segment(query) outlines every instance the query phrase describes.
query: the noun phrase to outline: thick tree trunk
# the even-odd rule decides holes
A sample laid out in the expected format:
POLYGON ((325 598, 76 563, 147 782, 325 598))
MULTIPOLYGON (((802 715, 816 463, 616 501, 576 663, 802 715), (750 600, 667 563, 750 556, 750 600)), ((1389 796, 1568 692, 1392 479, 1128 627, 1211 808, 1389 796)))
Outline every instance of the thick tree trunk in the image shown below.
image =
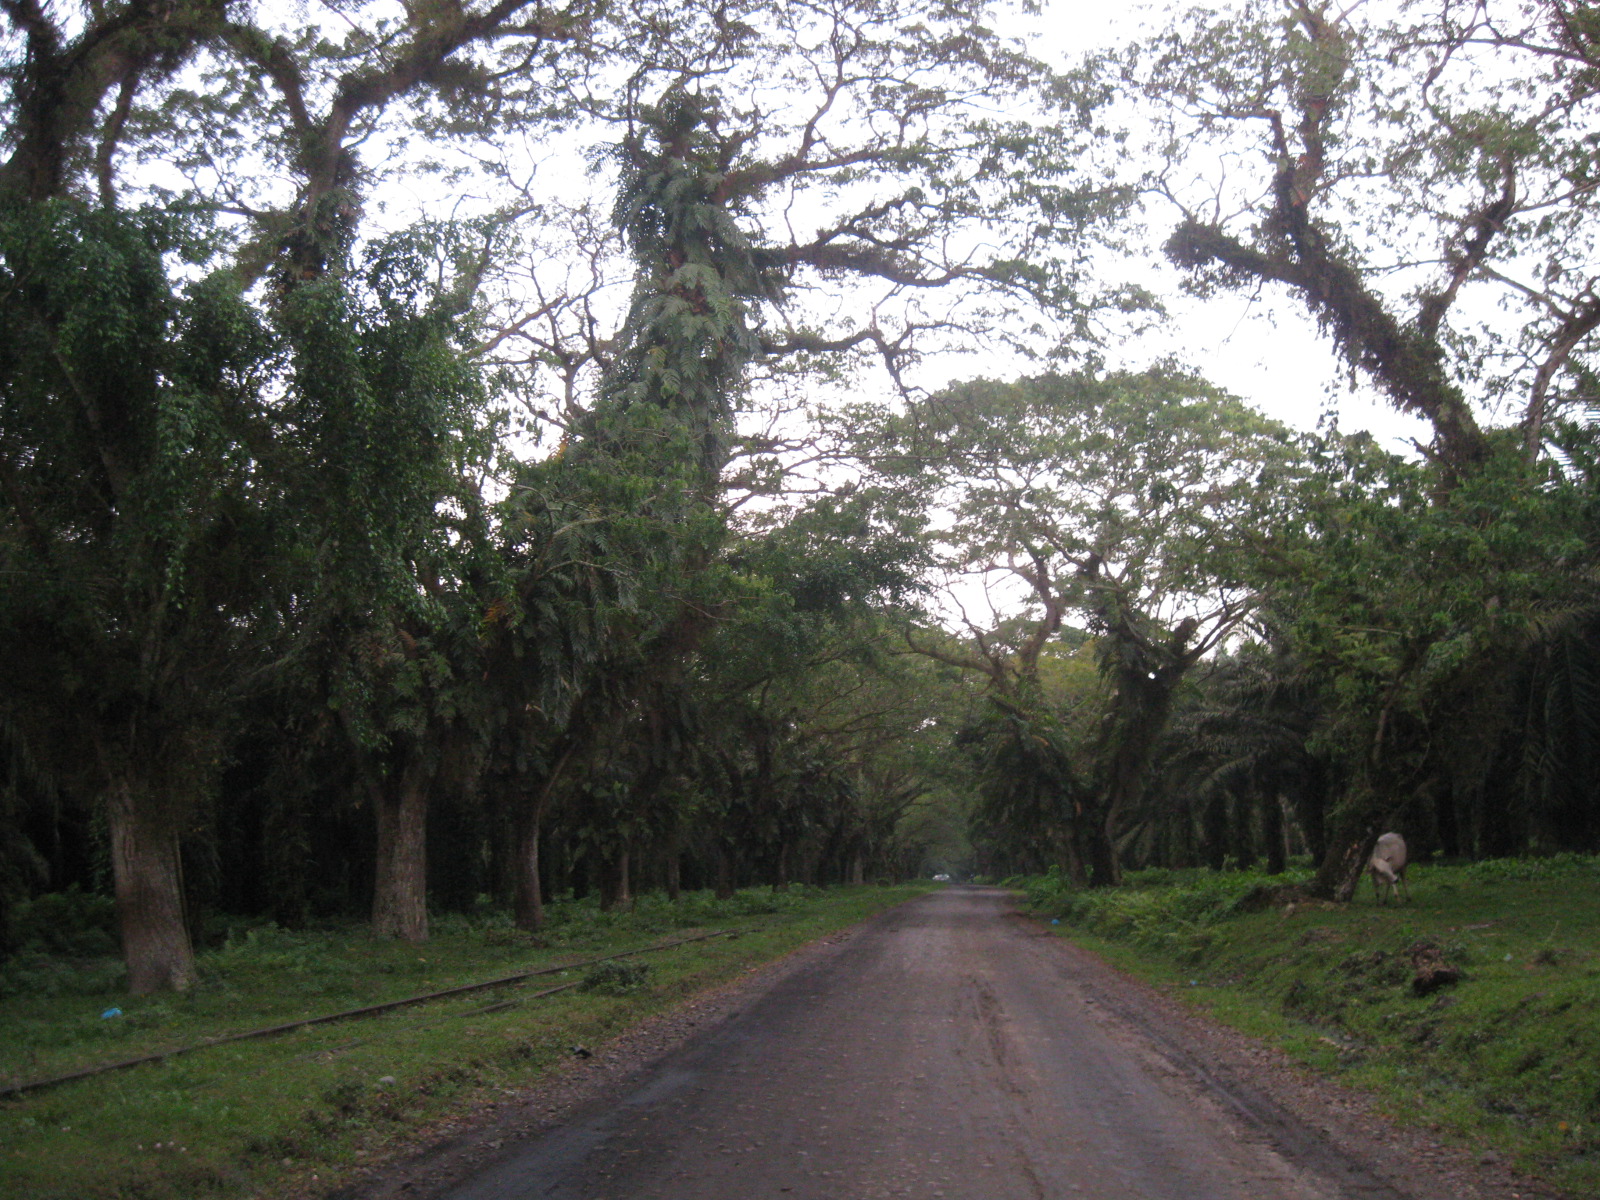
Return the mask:
POLYGON ((600 910, 608 913, 618 908, 627 909, 631 903, 631 864, 629 847, 625 846, 618 851, 616 856, 609 861, 597 860, 597 871, 599 876, 600 910))
POLYGON ((380 937, 393 937, 414 943, 426 942, 429 933, 426 905, 426 823, 428 803, 428 773, 417 763, 408 764, 389 787, 376 786, 372 789, 377 835, 375 883, 372 916, 373 934, 380 937))
POLYGON ((119 923, 130 991, 140 995, 168 989, 184 991, 195 982, 194 956, 184 916, 182 878, 178 836, 173 823, 139 803, 139 794, 127 783, 116 784, 108 799, 111 859, 119 923))
POLYGON ((1327 851, 1308 890, 1315 896, 1340 902, 1349 902, 1353 897, 1381 829, 1374 820, 1352 820, 1341 821, 1335 833, 1329 837, 1327 851))
POLYGON ((1065 860, 1063 865, 1073 886, 1079 888, 1088 886, 1089 878, 1082 856, 1078 851, 1074 838, 1069 835, 1059 839, 1060 843, 1061 857, 1065 860))
POLYGON ((1108 812, 1103 821, 1089 821, 1084 838, 1083 855, 1088 867, 1088 886, 1093 887, 1104 887, 1117 886, 1121 882, 1120 868, 1110 830, 1114 819, 1114 815, 1108 812))
POLYGON ((733 860, 726 847, 719 846, 716 855, 716 876, 715 895, 717 899, 731 899, 734 893, 733 860))
POLYGON ((848 878, 848 884, 852 886, 862 886, 864 882, 864 862, 861 854, 858 852, 851 857, 848 878))

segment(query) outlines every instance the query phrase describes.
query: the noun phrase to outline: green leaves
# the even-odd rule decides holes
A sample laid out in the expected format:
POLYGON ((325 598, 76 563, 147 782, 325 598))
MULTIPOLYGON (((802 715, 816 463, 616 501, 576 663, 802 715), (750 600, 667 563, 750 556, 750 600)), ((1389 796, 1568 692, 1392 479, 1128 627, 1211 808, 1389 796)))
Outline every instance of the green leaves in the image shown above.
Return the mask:
POLYGON ((1174 18, 1172 29, 1089 67, 1116 73, 1143 101, 1129 125, 1124 168, 1169 202, 1173 232, 1164 249, 1192 290, 1282 288, 1392 404, 1433 424, 1435 458, 1455 476, 1482 469, 1496 453, 1484 426, 1509 419, 1521 429, 1526 463, 1541 456, 1547 415, 1584 391, 1600 308, 1585 290, 1595 249, 1591 173, 1592 61, 1570 30, 1565 6, 1532 0, 1495 9, 1421 1, 1387 8, 1345 8, 1309 0, 1192 11, 1174 18))
POLYGON ((862 411, 851 415, 858 428, 857 453, 912 504, 950 511, 955 527, 940 538, 952 569, 1020 578, 1038 603, 1063 605, 1087 617, 1105 587, 1114 587, 1127 604, 1169 613, 1187 603, 1206 604, 1212 589, 1243 586, 1246 546, 1265 537, 1273 501, 1252 485, 1265 474, 1287 477, 1296 469, 1296 451, 1286 432, 1195 378, 1157 370, 1143 375, 1049 376, 1003 384, 980 381, 958 386, 898 415, 862 411))

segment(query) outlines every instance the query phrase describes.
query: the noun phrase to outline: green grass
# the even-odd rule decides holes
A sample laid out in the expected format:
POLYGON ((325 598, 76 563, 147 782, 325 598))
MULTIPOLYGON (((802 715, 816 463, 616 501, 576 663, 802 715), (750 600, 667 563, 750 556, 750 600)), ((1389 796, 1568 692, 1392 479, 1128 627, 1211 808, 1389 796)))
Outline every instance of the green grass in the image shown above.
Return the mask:
POLYGON ((1600 859, 1568 855, 1548 859, 1483 862, 1468 866, 1411 868, 1412 905, 1379 908, 1366 888, 1354 905, 1273 904, 1271 887, 1282 881, 1244 872, 1135 872, 1125 888, 1099 893, 1074 892, 1052 876, 1020 882, 1040 916, 1055 920, 1078 941, 1240 1029, 1275 1041, 1301 1062, 1374 1094, 1391 1115, 1474 1147, 1491 1147, 1523 1170, 1576 1196, 1600 1195, 1600 859), (1430 970, 1460 973, 1457 982, 1416 983, 1430 970))
POLYGON ((187 994, 132 999, 115 990, 115 965, 91 959, 69 969, 42 957, 12 962, 0 977, 0 1080, 8 1084, 199 1042, 204 1039, 615 952, 713 929, 738 929, 740 936, 697 942, 643 957, 650 970, 601 972, 588 986, 544 999, 526 999, 529 992, 586 977, 584 969, 355 1021, 308 1028, 266 1039, 212 1047, 159 1063, 97 1076, 0 1102, 0 1196, 9 1200, 176 1200, 181 1197, 306 1196, 330 1190, 424 1122, 527 1086, 582 1046, 593 1046, 687 997, 928 889, 912 887, 744 892, 724 903, 696 894, 673 906, 660 897, 642 897, 631 914, 602 914, 589 904, 558 905, 538 940, 516 932, 500 915, 440 918, 424 947, 376 941, 353 929, 295 933, 268 926, 235 930, 222 948, 201 956, 202 983, 187 994), (486 1006, 523 999, 496 1013, 486 1006))

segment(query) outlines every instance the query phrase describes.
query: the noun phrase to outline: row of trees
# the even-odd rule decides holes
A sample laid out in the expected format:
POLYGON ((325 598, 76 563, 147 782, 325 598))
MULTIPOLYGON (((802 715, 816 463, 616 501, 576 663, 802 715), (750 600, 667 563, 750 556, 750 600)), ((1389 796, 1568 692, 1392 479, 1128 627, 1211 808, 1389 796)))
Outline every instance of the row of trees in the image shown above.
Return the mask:
POLYGON ((1552 0, 1462 10, 1442 0, 1340 14, 1300 0, 1174 18, 1170 32, 1053 75, 992 31, 984 4, 875 0, 544 7, 518 1, 331 5, 295 27, 229 0, 128 0, 73 9, 5 0, 6 159, 0 165, 0 795, 0 897, 83 883, 114 888, 133 989, 188 986, 197 903, 303 919, 369 893, 377 933, 421 940, 434 902, 498 895, 533 929, 554 885, 625 899, 633 887, 861 877, 919 870, 971 797, 975 854, 993 872, 1059 864, 1087 884, 1116 884, 1124 865, 1313 853, 1321 893, 1347 895, 1366 840, 1396 819, 1453 853, 1593 843, 1594 484, 1588 339, 1600 321, 1589 227, 1595 32, 1586 11, 1552 0), (1434 431, 1413 461, 1347 436, 1295 436, 1178 366, 1099 362, 1156 301, 1110 265, 1152 227, 1191 290, 1264 289, 1317 320, 1362 378, 1434 431), (1064 360, 1021 381, 919 389, 933 352, 983 344, 1064 360), (873 378, 893 403, 823 403, 873 378), (449 196, 398 222, 413 195, 449 196))
POLYGON ((832 564, 784 548, 802 526, 730 541, 729 477, 744 469, 758 490, 771 468, 736 437, 760 376, 801 377, 863 347, 898 366, 927 332, 954 333, 1003 296, 1070 309, 1070 279, 1028 251, 1062 241, 1007 184, 1033 147, 988 114, 1038 73, 981 24, 982 6, 881 3, 541 7, 521 0, 328 7, 297 28, 244 4, 150 0, 58 7, 6 4, 7 159, 0 166, 0 304, 5 308, 1 680, 11 893, 66 883, 48 861, 68 812, 95 814, 134 991, 187 986, 193 977, 184 860, 209 847, 220 875, 275 865, 267 907, 292 909, 314 879, 370 879, 377 933, 426 937, 427 833, 436 799, 481 813, 486 832, 463 856, 497 859, 523 925, 540 922, 540 847, 557 818, 563 873, 582 860, 608 895, 626 896, 633 857, 648 850, 669 887, 684 856, 724 888, 770 858, 775 875, 860 875, 897 857, 893 816, 928 790, 873 749, 905 718, 893 700, 794 711, 796 676, 873 656, 861 606, 906 591, 907 565, 874 547, 887 534, 839 510, 832 519, 860 550, 832 564), (395 201, 401 183, 455 197, 456 218, 385 230, 369 210, 395 201), (784 296, 800 284, 872 299, 870 318, 784 316, 784 296), (559 156, 588 141, 603 198, 581 202, 584 155, 559 156), (339 836, 341 811, 366 811, 371 833, 339 836), (548 281, 574 279, 574 261, 596 274, 552 299, 548 281), (799 205, 816 232, 800 237, 781 218, 799 205), (520 446, 506 435, 515 414, 532 421, 520 446), (759 637, 775 652, 765 662, 739 643, 759 637), (898 296, 949 293, 940 310, 898 296))
POLYGON ((1264 861, 1279 871, 1291 852, 1319 863, 1317 893, 1347 896, 1381 827, 1403 826, 1417 851, 1472 856, 1596 847, 1596 774, 1590 765, 1596 497, 1589 427, 1556 422, 1565 467, 1544 464, 1532 479, 1513 443, 1506 458, 1441 490, 1437 469, 1378 449, 1367 436, 1294 435, 1188 375, 1158 373, 1038 377, 1011 384, 967 384, 900 412, 852 421, 860 452, 874 463, 884 506, 937 504, 956 516, 934 539, 966 629, 960 634, 909 631, 911 649, 967 673, 983 693, 956 733, 969 755, 978 859, 990 875, 1059 867, 1085 886, 1118 883, 1122 867, 1264 861), (974 580, 1003 597, 1008 619, 991 625, 974 580))
POLYGON ((928 459, 965 518, 944 545, 954 569, 1018 578, 1033 607, 1010 631, 974 622, 958 661, 989 678, 995 714, 982 746, 984 852, 999 866, 1058 862, 1086 882, 1115 882, 1120 862, 1282 860, 1291 839, 1318 861, 1317 894, 1348 897, 1379 828, 1400 824, 1421 848, 1467 855, 1596 846, 1596 777, 1590 765, 1596 548, 1593 333, 1598 324, 1592 132, 1599 28, 1589 7, 1550 0, 1463 5, 1416 2, 1347 10, 1295 0, 1176 15, 1160 35, 1084 62, 1073 82, 1104 85, 1144 107, 1123 138, 1099 142, 1109 175, 1136 183, 1181 284, 1197 296, 1272 295, 1314 320, 1361 380, 1432 431, 1411 462, 1334 431, 1296 443, 1184 380, 1177 398, 1162 375, 1096 381, 1047 379, 955 390, 870 451, 908 462, 925 430, 943 435, 928 459), (1093 641, 1098 677, 1040 684, 1039 654, 1066 609, 1093 641), (1136 411, 1117 414, 1118 391, 1142 397, 1136 411), (1159 429, 1189 423, 1170 452, 1159 429))

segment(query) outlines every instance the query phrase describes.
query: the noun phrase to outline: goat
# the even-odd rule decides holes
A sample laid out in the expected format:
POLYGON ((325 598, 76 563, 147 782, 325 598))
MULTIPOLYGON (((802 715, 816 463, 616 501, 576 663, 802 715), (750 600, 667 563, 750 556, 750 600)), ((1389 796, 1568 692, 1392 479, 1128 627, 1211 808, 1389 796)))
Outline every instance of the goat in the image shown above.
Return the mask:
POLYGON ((1369 863, 1369 870, 1374 884, 1375 896, 1380 903, 1386 903, 1388 898, 1403 894, 1404 899, 1409 903, 1409 890, 1404 879, 1408 860, 1406 843, 1400 834, 1388 831, 1379 837, 1369 863))

